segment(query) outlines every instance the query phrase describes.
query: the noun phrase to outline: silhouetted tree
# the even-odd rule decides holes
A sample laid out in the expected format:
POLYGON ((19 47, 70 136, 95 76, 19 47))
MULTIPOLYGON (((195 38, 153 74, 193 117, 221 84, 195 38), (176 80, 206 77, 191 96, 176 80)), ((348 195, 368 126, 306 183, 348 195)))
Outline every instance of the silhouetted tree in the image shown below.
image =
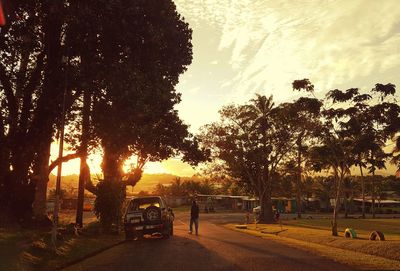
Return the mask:
POLYGON ((271 199, 273 178, 278 172, 278 166, 282 163, 283 159, 293 145, 290 141, 290 132, 287 128, 281 113, 282 108, 273 106, 272 98, 258 95, 247 104, 243 105, 232 105, 224 107, 220 112, 221 121, 205 126, 201 138, 203 144, 211 149, 212 158, 221 161, 229 175, 251 189, 259 197, 261 205, 261 221, 266 222, 273 222, 272 203, 271 199))
POLYGON ((282 112, 282 118, 286 119, 286 128, 291 131, 291 140, 295 146, 293 153, 293 157, 288 157, 294 161, 296 171, 295 174, 297 208, 297 212, 298 218, 301 218, 302 206, 302 193, 301 188, 302 186, 303 166, 307 159, 307 153, 310 145, 314 143, 317 136, 320 132, 321 128, 320 113, 322 102, 315 98, 302 97, 291 103, 286 103, 281 106, 285 109, 282 112))

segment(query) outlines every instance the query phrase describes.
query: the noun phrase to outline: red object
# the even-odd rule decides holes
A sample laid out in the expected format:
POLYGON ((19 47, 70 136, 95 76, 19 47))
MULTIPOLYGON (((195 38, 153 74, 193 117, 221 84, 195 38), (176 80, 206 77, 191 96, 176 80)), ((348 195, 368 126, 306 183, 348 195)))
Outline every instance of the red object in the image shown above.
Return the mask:
POLYGON ((3 8, 1 0, 0 2, 0 26, 4 26, 6 22, 5 17, 4 11, 3 8))

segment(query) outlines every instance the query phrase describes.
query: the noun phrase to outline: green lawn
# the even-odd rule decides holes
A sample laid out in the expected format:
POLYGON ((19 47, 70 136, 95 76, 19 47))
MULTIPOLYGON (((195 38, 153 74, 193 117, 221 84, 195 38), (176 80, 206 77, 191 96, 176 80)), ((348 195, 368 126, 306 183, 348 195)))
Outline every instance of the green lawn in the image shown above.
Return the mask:
MULTIPOLYGON (((400 219, 338 219, 338 227, 339 231, 343 231, 347 228, 352 228, 358 232, 368 234, 374 230, 378 230, 382 232, 386 235, 392 235, 400 238, 400 219)), ((321 229, 325 229, 329 230, 331 227, 331 219, 321 219, 309 219, 283 220, 283 225, 291 225, 301 227, 314 228, 321 229)))

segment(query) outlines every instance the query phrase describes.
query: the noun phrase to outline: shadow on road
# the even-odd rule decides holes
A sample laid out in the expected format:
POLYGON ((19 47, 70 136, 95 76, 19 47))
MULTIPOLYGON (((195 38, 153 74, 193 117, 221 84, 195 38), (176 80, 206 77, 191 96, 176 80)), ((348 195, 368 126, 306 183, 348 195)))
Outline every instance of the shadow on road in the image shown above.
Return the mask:
POLYGON ((69 271, 76 270, 82 271, 91 270, 101 271, 106 270, 118 270, 122 271, 127 270, 161 270, 165 271, 174 270, 237 270, 241 270, 237 267, 203 246, 196 241, 185 237, 175 236, 169 239, 163 239, 155 236, 138 240, 126 242, 119 246, 115 247, 89 259, 65 269, 69 271))

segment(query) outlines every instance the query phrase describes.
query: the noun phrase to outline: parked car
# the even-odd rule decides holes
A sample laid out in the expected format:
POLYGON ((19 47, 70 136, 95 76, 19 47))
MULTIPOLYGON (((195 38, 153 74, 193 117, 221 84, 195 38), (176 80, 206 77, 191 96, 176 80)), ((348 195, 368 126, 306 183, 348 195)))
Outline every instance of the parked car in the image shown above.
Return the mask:
POLYGON ((125 236, 128 241, 134 238, 139 238, 146 234, 153 234, 157 233, 161 234, 164 238, 168 238, 173 235, 173 227, 174 215, 171 208, 168 207, 164 199, 158 196, 147 197, 138 197, 131 199, 128 205, 124 216, 125 236))

